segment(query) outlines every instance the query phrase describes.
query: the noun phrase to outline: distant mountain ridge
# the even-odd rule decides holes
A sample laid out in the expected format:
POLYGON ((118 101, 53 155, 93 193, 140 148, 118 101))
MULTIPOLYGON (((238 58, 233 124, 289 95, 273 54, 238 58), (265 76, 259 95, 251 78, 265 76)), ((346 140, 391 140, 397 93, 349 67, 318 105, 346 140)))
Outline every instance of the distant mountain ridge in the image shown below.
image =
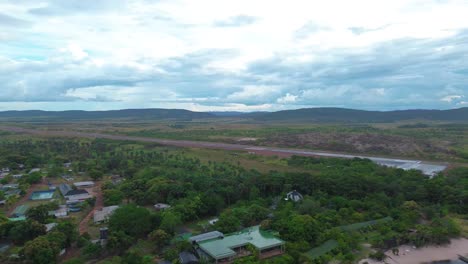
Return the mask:
POLYGON ((12 119, 16 118, 53 119, 83 120, 96 119, 111 119, 116 118, 139 119, 181 119, 186 120, 208 118, 212 118, 216 117, 212 114, 204 112, 197 112, 181 109, 125 109, 121 110, 95 111, 69 110, 71 111, 46 111, 38 110, 16 111, 8 111, 0 112, 0 118, 5 118, 12 119))
POLYGON ((239 112, 197 112, 181 109, 132 109, 101 111, 83 111, 79 110, 63 111, 46 111, 38 110, 16 111, 8 111, 0 112, 0 120, 6 120, 11 121, 28 119, 41 120, 88 120, 111 119, 131 119, 154 120, 174 119, 179 120, 186 120, 212 118, 237 118, 262 122, 393 122, 409 120, 421 120, 455 122, 468 122, 468 107, 455 109, 445 110, 406 110, 384 111, 372 111, 338 108, 307 108, 292 110, 286 110, 274 112, 253 112, 249 113, 239 112))
POLYGON ((468 122, 468 107, 464 108, 446 110, 422 110, 418 109, 414 110, 377 111, 372 111, 338 108, 306 108, 302 109, 278 111, 258 116, 254 119, 261 121, 293 121, 316 122, 392 122, 408 120, 420 120, 443 121, 457 121, 468 122))

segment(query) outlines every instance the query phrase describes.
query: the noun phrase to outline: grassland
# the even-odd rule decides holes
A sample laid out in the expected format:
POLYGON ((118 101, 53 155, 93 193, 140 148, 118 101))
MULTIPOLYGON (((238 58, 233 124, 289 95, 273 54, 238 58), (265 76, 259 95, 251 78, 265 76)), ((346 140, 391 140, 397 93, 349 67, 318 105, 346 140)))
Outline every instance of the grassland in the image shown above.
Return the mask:
POLYGON ((223 142, 227 143, 240 143, 252 145, 299 148, 357 154, 368 154, 392 157, 399 157, 460 163, 468 163, 468 124, 462 123, 420 122, 381 123, 351 124, 297 123, 252 122, 244 119, 226 118, 224 119, 208 119, 188 121, 150 121, 140 122, 123 120, 60 122, 51 123, 31 122, 26 122, 19 124, 24 127, 48 130, 63 130, 89 132, 94 132, 169 139, 223 142))

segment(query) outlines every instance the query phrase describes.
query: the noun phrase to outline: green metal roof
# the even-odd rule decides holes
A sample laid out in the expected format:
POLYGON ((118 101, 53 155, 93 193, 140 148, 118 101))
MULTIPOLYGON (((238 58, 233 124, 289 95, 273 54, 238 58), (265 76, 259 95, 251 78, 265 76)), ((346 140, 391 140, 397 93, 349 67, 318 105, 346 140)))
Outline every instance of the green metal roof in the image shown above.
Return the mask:
POLYGON ((24 216, 21 217, 11 218, 8 219, 13 222, 19 221, 23 221, 26 220, 26 217, 24 216))
POLYGON ((231 235, 228 235, 223 238, 218 238, 210 240, 205 241, 198 243, 201 249, 212 257, 216 259, 220 259, 230 257, 236 255, 236 252, 232 249, 251 244, 259 250, 267 249, 279 246, 286 243, 282 240, 277 238, 270 233, 265 231, 261 231, 258 226, 253 226, 242 231, 231 235))

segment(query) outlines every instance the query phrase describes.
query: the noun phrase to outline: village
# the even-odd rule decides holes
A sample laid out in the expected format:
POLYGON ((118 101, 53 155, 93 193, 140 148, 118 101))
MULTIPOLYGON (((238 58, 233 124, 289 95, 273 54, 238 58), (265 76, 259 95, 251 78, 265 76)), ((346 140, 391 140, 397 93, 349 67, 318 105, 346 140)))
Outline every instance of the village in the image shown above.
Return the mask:
MULTIPOLYGON (((107 222, 114 212, 118 209, 119 205, 104 206, 101 186, 102 180, 96 183, 83 173, 74 173, 71 162, 63 163, 64 173, 58 177, 49 177, 46 168, 33 168, 27 171, 22 163, 16 169, 2 168, 0 176, 0 190, 5 194, 0 202, 0 209, 8 216, 8 220, 13 222, 26 220, 28 210, 38 206, 52 203, 56 204, 56 209, 48 211, 48 216, 58 220, 63 219, 71 219, 78 224, 79 235, 90 234, 92 243, 102 246, 106 245, 108 237, 108 231, 107 222), (23 179, 31 176, 40 178, 37 183, 31 184, 27 190, 21 190, 20 183, 23 179)), ((180 264, 195 264, 201 261, 213 263, 231 263, 238 258, 258 254, 258 259, 266 259, 284 254, 286 243, 270 232, 261 230, 260 225, 246 228, 242 231, 226 235, 218 231, 211 231, 199 234, 181 233, 176 237, 190 242, 193 248, 189 251, 185 250, 180 252, 178 257, 180 264)), ((303 199, 302 195, 295 190, 288 193, 285 199, 297 202, 303 199)), ((151 210, 162 211, 171 209, 170 204, 156 203, 151 210)), ((124 179, 118 175, 111 175, 106 178, 116 185, 120 184, 124 179)), ((57 226, 56 222, 45 224, 47 234, 57 226)), ((0 248, 0 253, 7 251, 12 244, 1 243, 0 248)), ((219 218, 212 218, 206 222, 212 228, 219 218)), ((64 248, 60 253, 60 257, 65 257, 68 250, 64 248)), ((157 263, 166 264, 173 263, 166 260, 161 260, 157 263)))
MULTIPOLYGON (((224 156, 230 159, 248 158, 256 160, 257 165, 264 161, 283 165, 283 171, 255 171, 234 163, 198 159, 188 153, 186 149, 172 149, 129 142, 114 142, 67 140, 44 140, 39 142, 21 141, 3 144, 5 154, 1 165, 0 194, 0 257, 3 263, 97 263, 101 264, 178 263, 185 264, 208 263, 326 263, 335 258, 347 263, 377 263, 385 258, 394 259, 416 255, 419 247, 452 243, 454 255, 437 253, 445 259, 455 259, 465 252, 457 248, 466 244, 466 239, 456 239, 462 232, 450 216, 438 215, 438 208, 427 202, 432 199, 433 185, 440 186, 440 177, 430 177, 419 171, 380 166, 369 160, 301 157, 273 157, 241 153, 224 156), (396 189, 405 194, 404 200, 390 204, 396 189), (36 155, 46 148, 50 150, 46 155, 36 155), (397 241, 394 236, 403 237, 404 243, 397 241), (23 156, 16 156, 16 150, 22 150, 23 156), (422 213, 433 212, 432 219, 422 213), (401 182, 401 185, 389 185, 389 182, 401 182), (414 248, 397 248, 411 244, 414 248), (421 227, 420 219, 428 223, 421 227), (381 190, 373 194, 367 190, 381 190), (419 187, 419 192, 408 191, 419 187), (443 226, 430 226, 433 222, 443 226)), ((462 208, 445 200, 447 208, 455 212, 463 213, 462 208)), ((450 171, 455 179, 466 172, 462 169, 450 171)), ((452 189, 452 195, 459 195, 459 191, 452 189)), ((448 181, 443 183, 447 187, 452 184, 448 181)))

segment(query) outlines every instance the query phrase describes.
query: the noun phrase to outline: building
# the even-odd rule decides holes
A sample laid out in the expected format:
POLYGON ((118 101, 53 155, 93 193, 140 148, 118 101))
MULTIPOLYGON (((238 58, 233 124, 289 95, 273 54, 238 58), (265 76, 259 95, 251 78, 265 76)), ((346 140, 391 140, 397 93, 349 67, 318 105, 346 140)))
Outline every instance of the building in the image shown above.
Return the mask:
POLYGON ((71 200, 80 201, 88 199, 92 197, 88 192, 88 191, 81 189, 73 189, 70 185, 66 184, 60 184, 59 187, 59 189, 61 193, 66 199, 71 200))
POLYGON ((90 188, 94 187, 95 183, 92 181, 84 181, 80 182, 76 182, 72 184, 77 188, 90 188))
POLYGON ((192 244, 197 243, 208 240, 212 239, 221 238, 219 239, 224 238, 224 234, 218 231, 214 231, 206 233, 190 237, 189 240, 192 244))
POLYGON ((216 224, 219 220, 219 218, 215 218, 210 220, 207 222, 211 225, 212 225, 216 224))
POLYGON ((170 208, 171 206, 167 204, 162 203, 158 203, 154 205, 154 208, 158 211, 162 211, 170 208))
POLYGON ((11 176, 15 179, 19 179, 23 177, 23 174, 16 174, 11 176))
POLYGON ((116 185, 120 183, 124 180, 120 175, 111 175, 110 177, 113 184, 116 185))
POLYGON ((193 254, 187 251, 184 251, 179 254, 179 262, 182 264, 198 264, 199 262, 197 257, 193 254))
POLYGON ((289 192, 286 197, 286 200, 293 200, 291 201, 297 202, 303 199, 303 197, 300 193, 295 190, 290 192, 289 192))
POLYGON ((0 179, 2 179, 8 176, 10 173, 6 172, 0 172, 0 179))
POLYGON ((96 210, 94 213, 94 218, 93 216, 94 223, 101 223, 108 220, 108 219, 119 206, 115 205, 113 206, 104 207, 100 210, 96 210))
POLYGON ((67 206, 65 205, 60 205, 58 209, 57 210, 49 211, 49 215, 52 215, 56 217, 57 218, 63 218, 67 217, 68 213, 67 206))
POLYGON ((50 224, 45 224, 46 229, 46 233, 50 232, 50 231, 59 224, 56 223, 48 223, 50 224))
POLYGON ((29 173, 29 174, 37 172, 40 172, 42 170, 39 168, 34 168, 30 170, 29 173))
POLYGON ((0 190, 5 191, 16 189, 20 188, 19 187, 19 184, 4 184, 6 185, 2 185, 0 189, 0 190))
POLYGON ((247 249, 249 245, 253 246, 259 253, 260 260, 284 254, 285 246, 285 242, 266 231, 259 230, 259 226, 254 226, 232 235, 228 235, 221 238, 216 238, 195 242, 195 246, 201 258, 218 263, 230 263, 237 258, 247 256, 253 254, 247 249))
POLYGON ((60 184, 59 187, 59 189, 61 193, 64 197, 66 197, 68 193, 72 190, 71 186, 68 184, 60 184))

